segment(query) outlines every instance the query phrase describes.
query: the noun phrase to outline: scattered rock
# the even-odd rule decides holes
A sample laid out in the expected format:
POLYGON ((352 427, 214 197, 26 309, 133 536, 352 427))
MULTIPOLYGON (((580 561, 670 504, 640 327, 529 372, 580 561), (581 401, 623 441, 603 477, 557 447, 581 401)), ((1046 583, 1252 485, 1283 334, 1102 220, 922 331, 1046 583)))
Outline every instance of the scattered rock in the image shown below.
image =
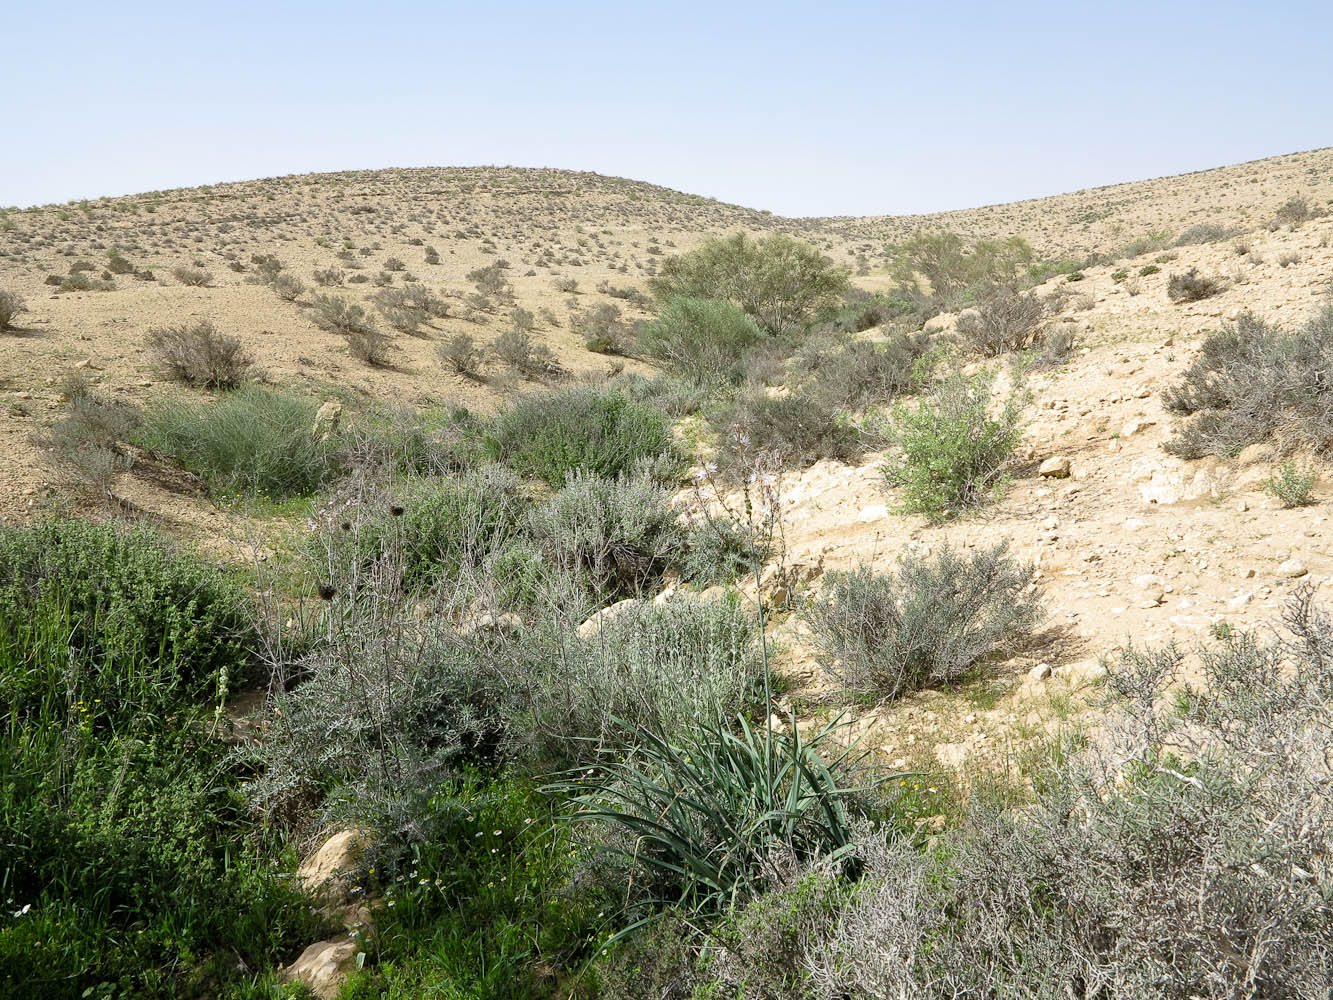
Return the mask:
POLYGON ((1302 577, 1308 574, 1308 570, 1304 564, 1298 559, 1292 558, 1283 562, 1278 566, 1277 574, 1280 578, 1289 579, 1294 579, 1302 577))
POLYGON ((342 404, 335 400, 328 400, 321 405, 316 414, 313 429, 313 433, 319 437, 321 441, 336 433, 340 425, 342 413, 342 404))
POLYGON ((1034 682, 1044 680, 1052 676, 1052 668, 1050 664, 1046 663, 1040 663, 1029 670, 1026 676, 1028 680, 1034 682))
POLYGON ((1043 461, 1039 467, 1038 474, 1045 478, 1067 478, 1070 472, 1070 460, 1064 456, 1053 456, 1043 461))
POLYGON ((312 892, 325 888, 341 874, 354 871, 367 841, 366 835, 361 830, 351 829, 335 833, 301 864, 297 871, 297 879, 306 890, 312 892))
POLYGON ((1107 669, 1102 663, 1095 661, 1080 661, 1062 667, 1058 673, 1061 678, 1072 688, 1081 688, 1096 683, 1105 677, 1108 673, 1107 669))

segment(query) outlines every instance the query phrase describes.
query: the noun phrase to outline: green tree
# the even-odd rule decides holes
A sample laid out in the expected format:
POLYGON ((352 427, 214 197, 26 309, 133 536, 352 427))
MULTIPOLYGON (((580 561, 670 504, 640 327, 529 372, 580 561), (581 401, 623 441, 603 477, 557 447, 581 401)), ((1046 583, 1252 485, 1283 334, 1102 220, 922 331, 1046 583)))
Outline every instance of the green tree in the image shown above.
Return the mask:
POLYGON ((728 237, 711 239, 692 252, 666 260, 659 275, 649 281, 650 290, 664 304, 679 296, 729 301, 740 308, 769 333, 782 333, 808 320, 819 308, 839 302, 848 285, 847 273, 810 245, 779 233, 753 242, 743 232, 728 237))

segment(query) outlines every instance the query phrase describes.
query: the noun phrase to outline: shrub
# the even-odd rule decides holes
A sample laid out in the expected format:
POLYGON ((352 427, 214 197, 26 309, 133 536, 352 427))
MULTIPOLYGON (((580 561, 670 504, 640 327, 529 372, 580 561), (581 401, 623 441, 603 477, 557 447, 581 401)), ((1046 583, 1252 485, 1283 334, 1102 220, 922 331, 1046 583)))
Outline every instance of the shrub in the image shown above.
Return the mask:
POLYGON ((77 393, 69 396, 66 411, 54 424, 44 441, 52 461, 65 472, 72 475, 74 488, 107 493, 115 476, 133 465, 132 453, 128 445, 142 422, 142 414, 130 405, 93 395, 86 387, 75 387, 77 393))
POLYGON ((16 317, 27 310, 24 300, 15 293, 5 290, 0 290, 0 330, 10 330, 14 328, 13 323, 16 317))
POLYGON ((684 553, 685 532, 670 504, 670 494, 645 475, 610 479, 582 470, 571 471, 565 485, 532 513, 532 532, 553 563, 564 571, 587 579, 594 593, 621 596, 635 596, 658 581, 663 571, 684 553))
POLYGON ((732 384, 740 381, 742 372, 741 364, 746 350, 761 339, 762 332, 756 322, 738 306, 728 301, 703 299, 678 296, 669 300, 653 321, 645 326, 639 335, 639 344, 644 353, 663 362, 675 373, 697 385, 732 384))
POLYGON ((1001 289, 971 310, 964 312, 957 321, 957 330, 969 347, 986 357, 993 357, 1003 353, 1021 350, 1027 347, 1036 336, 1045 308, 1043 301, 1033 293, 1021 294, 1009 289, 1001 289))
POLYGON ((853 339, 832 350, 824 344, 812 344, 810 350, 800 358, 800 368, 814 379, 813 392, 825 398, 832 404, 841 404, 852 410, 861 410, 917 391, 926 382, 934 358, 929 334, 915 332, 897 332, 881 343, 860 339, 853 339))
POLYGON ((1138 273, 1140 277, 1147 277, 1160 272, 1160 267, 1154 264, 1148 264, 1140 268, 1138 273))
POLYGON ((172 270, 173 276, 184 285, 195 287, 206 287, 212 284, 213 278, 212 274, 202 269, 180 266, 172 270))
POLYGON ((501 334, 492 344, 490 350, 495 358, 527 378, 545 378, 560 373, 560 367, 553 352, 545 345, 535 343, 529 333, 514 328, 501 334))
POLYGON ((152 329, 147 336, 147 346, 174 378, 188 385, 217 389, 234 389, 248 379, 255 362, 253 355, 246 350, 238 338, 219 332, 211 322, 204 321, 192 326, 184 325, 152 329))
POLYGON ((776 397, 761 393, 748 394, 712 415, 711 422, 719 440, 716 462, 727 477, 743 476, 752 471, 755 455, 775 455, 783 467, 804 468, 821 459, 849 462, 863 453, 858 431, 838 414, 833 402, 824 396, 798 392, 776 397))
POLYGON ((902 511, 924 514, 932 520, 944 520, 983 503, 1002 489, 1004 472, 1013 455, 1020 437, 1020 417, 1024 401, 1019 391, 1012 392, 995 419, 989 416, 991 376, 984 372, 971 380, 960 374, 952 376, 914 410, 901 406, 895 408, 888 435, 899 452, 885 471, 889 483, 903 488, 902 511))
POLYGON ((403 583, 410 587, 430 585, 442 580, 455 580, 463 573, 479 570, 488 558, 517 538, 525 526, 527 503, 516 477, 503 467, 493 465, 452 476, 433 476, 412 481, 400 494, 401 516, 384 510, 373 524, 362 526, 358 545, 363 555, 376 555, 389 542, 400 548, 403 583))
POLYGON ((316 284, 325 287, 336 287, 341 286, 345 283, 346 276, 344 271, 334 268, 317 270, 313 274, 316 284))
POLYGON ((1328 401, 1333 400, 1333 386, 1326 375, 1333 358, 1333 308, 1327 308, 1292 334, 1279 330, 1249 312, 1206 338, 1198 356, 1183 374, 1180 382, 1164 391, 1163 402, 1168 411, 1188 417, 1165 448, 1180 457, 1195 458, 1210 454, 1231 458, 1248 445, 1274 438, 1283 453, 1304 448, 1322 453, 1333 447, 1333 422, 1328 401))
POLYGON ((627 352, 629 330, 623 320, 619 307, 609 303, 603 303, 570 314, 570 330, 583 338, 585 348, 596 353, 613 354, 623 354, 627 352))
POLYGON ((296 301, 306 290, 305 284, 293 275, 281 274, 275 277, 271 284, 278 297, 289 302, 296 301))
POLYGON ((715 725, 756 704, 761 660, 754 639, 753 621, 734 599, 707 603, 676 599, 660 606, 644 600, 621 608, 586 639, 564 639, 563 652, 544 667, 529 671, 541 680, 531 698, 530 721, 538 757, 545 765, 595 763, 603 750, 625 747, 626 725, 669 740, 679 739, 700 728, 715 725))
POLYGON ((371 365, 384 365, 388 363, 388 351, 391 344, 390 338, 377 328, 362 306, 339 297, 321 294, 314 297, 315 321, 320 328, 339 334, 346 339, 349 351, 355 358, 371 365))
POLYGON ((1201 223, 1189 227, 1177 238, 1174 245, 1177 247, 1217 242, 1225 239, 1229 239, 1239 234, 1241 230, 1225 227, 1215 223, 1201 223))
POLYGON ((225 494, 261 494, 277 499, 311 493, 327 481, 337 469, 336 438, 321 435, 314 425, 318 404, 308 399, 248 385, 213 402, 170 402, 150 411, 141 441, 147 447, 176 458, 188 470, 202 477, 212 490, 225 494))
POLYGON ((474 380, 479 379, 483 355, 481 349, 477 347, 471 335, 464 333, 455 333, 446 338, 437 348, 437 355, 442 365, 455 373, 474 380))
POLYGON ((877 574, 868 568, 830 574, 819 598, 811 602, 805 613, 826 664, 849 689, 888 698, 923 687, 955 682, 982 660, 1027 634, 1041 617, 1038 599, 1027 591, 1033 569, 1012 559, 1005 544, 964 555, 946 545, 934 558, 908 554, 894 575, 877 574))
MULTIPOLYGON (((1017 362, 1024 367, 1041 370, 1058 367, 1066 362, 1075 349, 1077 342, 1078 325, 1072 321, 1045 327, 1038 338, 1035 350, 1027 353, 1017 362)), ((1131 294, 1136 294, 1131 287, 1131 294)))
POLYGON ((648 403, 635 401, 614 389, 589 385, 575 385, 518 398, 497 415, 485 437, 485 450, 492 460, 502 461, 523 476, 536 477, 555 487, 561 487, 570 472, 586 472, 613 479, 649 462, 674 455, 668 423, 661 411, 648 403))
POLYGON ((968 292, 983 293, 998 286, 1015 284, 1020 273, 1033 259, 1032 249, 1022 238, 1015 237, 1002 241, 980 240, 969 246, 960 235, 951 232, 920 233, 893 250, 895 277, 906 287, 919 291, 918 280, 923 277, 928 284, 931 296, 943 304, 951 306, 964 300, 968 292))
POLYGON ((1224 286, 1217 280, 1200 275, 1196 268, 1190 268, 1186 273, 1169 275, 1167 291, 1168 297, 1174 303, 1198 301, 1218 294, 1224 290, 1224 286))
POLYGON ((708 300, 727 300, 742 309, 769 333, 780 333, 802 324, 822 307, 837 303, 847 287, 847 274, 808 244, 778 233, 752 242, 742 232, 730 237, 709 239, 693 252, 665 260, 658 275, 648 281, 653 295, 664 304, 678 297, 708 300))
POLYGON ((1283 507, 1290 508, 1306 506, 1312 502, 1313 489, 1319 478, 1319 471, 1313 467, 1300 467, 1294 462, 1289 461, 1283 463, 1268 479, 1265 486, 1267 492, 1280 501, 1283 507))
MULTIPOLYGON (((69 518, 52 518, 24 527, 0 527, 0 632, 10 640, 54 614, 70 627, 60 638, 72 660, 68 679, 77 697, 91 707, 100 698, 98 712, 115 713, 151 693, 154 684, 187 684, 194 693, 210 692, 223 672, 234 685, 247 679, 256 636, 248 604, 241 589, 224 578, 216 568, 168 546, 147 529, 122 529, 113 524, 93 524, 69 518)), ((53 679, 33 675, 24 680, 11 676, 15 707, 21 710, 29 695, 40 699, 39 685, 53 679)))
POLYGON ((1303 196, 1297 195, 1290 198, 1276 211, 1273 222, 1275 226, 1287 225, 1297 227, 1307 220, 1311 214, 1308 203, 1303 196))

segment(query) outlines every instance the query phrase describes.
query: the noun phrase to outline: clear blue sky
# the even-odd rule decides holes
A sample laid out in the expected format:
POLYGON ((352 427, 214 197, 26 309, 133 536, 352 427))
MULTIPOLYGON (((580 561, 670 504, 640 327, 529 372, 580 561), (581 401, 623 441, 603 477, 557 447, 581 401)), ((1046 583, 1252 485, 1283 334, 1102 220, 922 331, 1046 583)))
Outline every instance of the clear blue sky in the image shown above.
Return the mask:
POLYGON ((25 205, 293 173, 393 166, 503 164, 588 169, 647 181, 789 215, 906 213, 995 203, 1333 145, 1333 4, 1329 0, 1060 2, 766 3, 403 3, 164 3, 66 2, 52 6, 14 1, 0 17, 0 83, 6 128, 0 167, 0 205, 25 205))

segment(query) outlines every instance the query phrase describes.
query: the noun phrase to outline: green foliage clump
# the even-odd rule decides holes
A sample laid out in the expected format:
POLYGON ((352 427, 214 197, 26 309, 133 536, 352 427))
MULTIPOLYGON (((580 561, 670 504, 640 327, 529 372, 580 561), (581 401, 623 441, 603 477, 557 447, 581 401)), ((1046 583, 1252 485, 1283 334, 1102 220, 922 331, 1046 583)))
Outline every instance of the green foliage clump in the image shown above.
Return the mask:
POLYGON ((570 472, 586 472, 613 478, 674 453, 669 426, 664 413, 647 402, 639 402, 613 389, 591 385, 573 385, 518 398, 499 413, 485 435, 484 446, 488 456, 507 465, 522 476, 540 479, 555 487, 561 487, 570 472))
POLYGON ((1266 491, 1278 500, 1284 507, 1291 508, 1305 506, 1312 502, 1313 489, 1319 478, 1319 473, 1316 468, 1298 466, 1295 462, 1289 461, 1283 463, 1269 478, 1265 485, 1266 491))
POLYGON ((975 295, 1003 285, 1015 285, 1020 273, 1033 259, 1033 250, 1020 236, 1001 241, 979 240, 969 245, 962 236, 951 232, 920 233, 893 250, 893 274, 904 287, 922 292, 920 281, 924 278, 930 295, 947 307, 957 305, 970 294, 975 295))
POLYGON ((778 233, 752 242, 743 232, 729 237, 709 239, 692 252, 665 260, 658 275, 649 280, 650 291, 663 304, 679 297, 728 301, 739 307, 770 334, 781 333, 802 325, 820 309, 837 303, 847 288, 847 274, 809 244, 778 233))
POLYGON ((838 411, 837 403, 826 395, 800 391, 781 396, 771 396, 762 392, 748 393, 712 414, 711 422, 719 441, 716 459, 719 469, 729 478, 743 478, 753 470, 756 455, 776 456, 783 467, 804 468, 823 458, 847 462, 862 454, 863 446, 858 430, 838 411))
POLYGON ((167 547, 148 532, 60 519, 0 531, 0 745, 0 876, 7 904, 0 926, 0 994, 18 996, 214 996, 238 981, 238 962, 255 970, 322 929, 307 904, 284 880, 253 838, 238 793, 239 777, 223 744, 210 736, 214 705, 248 672, 255 629, 246 600, 215 569, 167 547))
POLYGON ((902 511, 922 514, 933 520, 945 520, 981 504, 1002 490, 1004 472, 1019 442, 1023 396, 1017 391, 1011 393, 996 417, 989 416, 991 376, 984 373, 970 379, 958 373, 940 384, 933 395, 913 410, 901 405, 895 409, 888 433, 898 452, 885 471, 889 483, 902 488, 902 511))
POLYGON ((809 605, 806 615, 826 662, 851 690, 890 698, 926 686, 952 682, 963 676, 981 659, 1028 633, 1041 616, 1038 600, 1028 589, 1032 569, 1015 561, 1004 544, 965 555, 945 546, 935 557, 907 555, 894 575, 878 574, 867 568, 831 574, 820 598, 809 605))
POLYGON ((814 382, 806 389, 824 398, 832 405, 841 406, 853 411, 888 402, 917 391, 925 384, 936 357, 930 336, 921 332, 895 332, 882 342, 854 338, 835 345, 818 342, 811 343, 798 357, 797 371, 814 382))
POLYGON ((656 318, 641 331, 639 341, 644 353, 663 362, 675 373, 696 385, 725 385, 739 382, 743 373, 742 362, 746 351, 764 336, 757 323, 741 308, 729 301, 676 296, 666 302, 656 318))
POLYGON ((187 469, 203 478, 211 489, 221 494, 254 494, 280 499, 312 493, 330 479, 339 466, 337 439, 320 433, 315 425, 318 404, 310 399, 248 385, 215 401, 173 401, 150 410, 140 440, 144 446, 175 458, 187 469))

